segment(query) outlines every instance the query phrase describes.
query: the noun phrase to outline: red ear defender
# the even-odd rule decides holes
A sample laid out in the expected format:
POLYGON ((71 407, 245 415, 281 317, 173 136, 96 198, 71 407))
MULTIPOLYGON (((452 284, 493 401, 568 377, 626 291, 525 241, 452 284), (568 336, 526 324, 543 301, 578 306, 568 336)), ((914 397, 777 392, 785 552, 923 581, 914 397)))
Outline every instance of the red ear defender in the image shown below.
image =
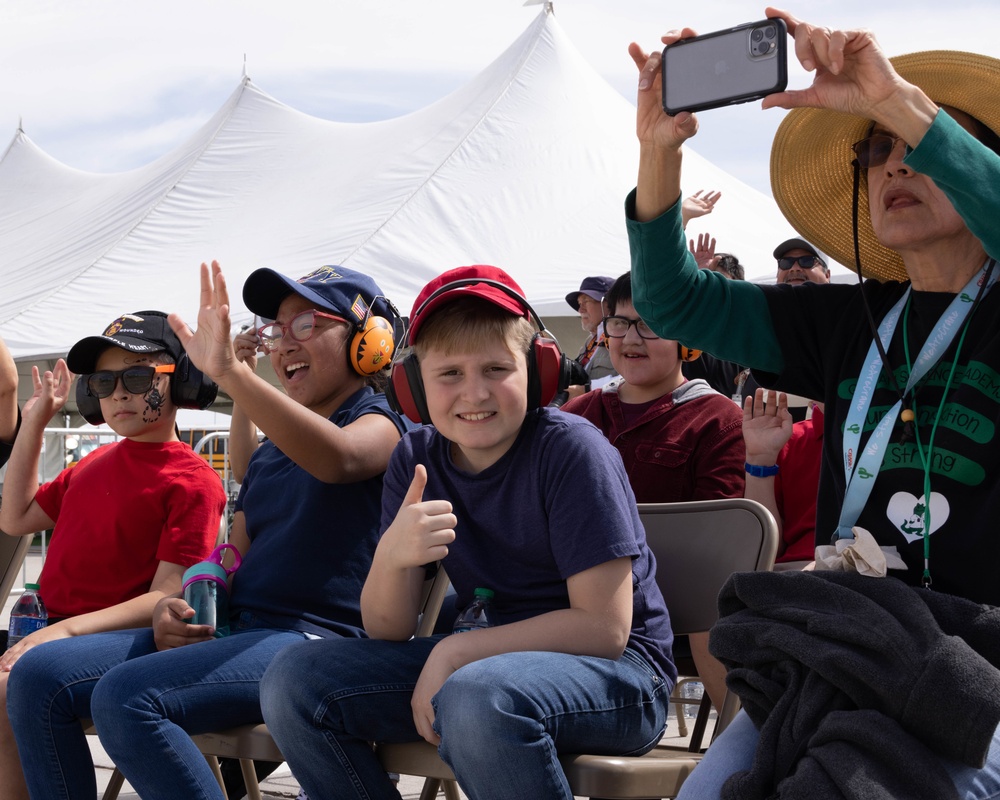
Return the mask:
POLYGON ((363 325, 353 336, 349 347, 350 361, 356 372, 365 376, 376 374, 390 364, 395 347, 393 326, 386 318, 378 316, 367 316, 363 325))
MULTIPOLYGON (((484 284, 494 287, 515 300, 524 308, 538 329, 531 342, 526 356, 528 373, 527 406, 529 411, 551 404, 558 392, 567 388, 572 382, 568 358, 562 354, 554 337, 546 331, 540 319, 522 295, 503 283, 485 278, 475 277, 444 284, 425 299, 412 315, 415 320, 432 301, 441 295, 465 286, 484 284)), ((391 408, 414 422, 431 424, 418 360, 412 352, 402 355, 410 343, 410 331, 406 332, 396 359, 393 363, 386 395, 391 408)))
POLYGON ((430 424, 430 420, 418 361, 412 352, 393 363, 389 382, 385 390, 386 396, 392 409, 403 414, 414 423, 430 424))
POLYGON ((528 356, 528 411, 549 405, 553 400, 558 392, 566 388, 563 384, 563 356, 555 340, 542 333, 534 335, 528 356))

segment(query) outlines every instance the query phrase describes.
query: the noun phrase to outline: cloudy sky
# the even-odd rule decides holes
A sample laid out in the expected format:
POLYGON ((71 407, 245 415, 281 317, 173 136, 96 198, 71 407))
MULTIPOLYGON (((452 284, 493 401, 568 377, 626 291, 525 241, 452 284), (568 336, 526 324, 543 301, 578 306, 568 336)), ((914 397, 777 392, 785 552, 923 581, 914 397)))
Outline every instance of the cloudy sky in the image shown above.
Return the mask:
MULTIPOLYGON (((0 7, 0 150, 21 125, 33 141, 54 158, 80 170, 103 172, 126 170, 155 159, 188 137, 222 105, 246 71, 258 86, 284 103, 312 115, 336 121, 366 121, 402 115, 441 98, 487 65, 529 25, 541 7, 511 0, 197 0, 151 3, 146 0, 5 0, 0 7)), ((634 70, 626 50, 631 39, 654 48, 661 32, 687 24, 703 32, 763 18, 763 4, 725 0, 675 4, 665 0, 555 0, 556 19, 588 61, 625 97, 634 97, 634 70)), ((836 27, 870 27, 891 55, 925 49, 962 49, 997 54, 1000 6, 996 1, 954 2, 841 0, 837 4, 805 0, 789 7, 801 18, 836 27)), ((703 113, 695 150, 766 193, 769 144, 782 111, 762 112, 753 104, 703 113)), ((803 86, 805 74, 793 67, 790 84, 803 86)))

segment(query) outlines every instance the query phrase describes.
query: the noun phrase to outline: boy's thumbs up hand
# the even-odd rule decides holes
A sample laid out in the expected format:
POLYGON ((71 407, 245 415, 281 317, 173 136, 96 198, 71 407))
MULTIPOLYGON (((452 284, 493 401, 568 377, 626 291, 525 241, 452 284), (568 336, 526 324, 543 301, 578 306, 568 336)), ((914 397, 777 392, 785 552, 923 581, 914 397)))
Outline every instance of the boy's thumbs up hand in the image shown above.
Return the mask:
POLYGON ((454 526, 457 522, 450 502, 443 500, 423 500, 423 493, 427 483, 427 472, 424 465, 418 464, 414 470, 414 476, 393 522, 385 532, 379 546, 396 567, 402 569, 417 567, 443 559, 448 554, 448 546, 455 538, 454 526))

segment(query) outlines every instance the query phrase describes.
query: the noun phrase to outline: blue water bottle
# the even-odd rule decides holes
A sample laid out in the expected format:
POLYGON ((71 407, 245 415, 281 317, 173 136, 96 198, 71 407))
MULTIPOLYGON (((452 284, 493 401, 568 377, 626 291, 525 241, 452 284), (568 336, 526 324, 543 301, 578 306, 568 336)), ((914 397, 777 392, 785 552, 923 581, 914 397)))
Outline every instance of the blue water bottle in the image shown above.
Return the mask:
POLYGON ((228 584, 227 577, 241 565, 241 556, 236 547, 227 543, 216 547, 207 560, 194 565, 187 569, 183 575, 182 582, 184 600, 194 609, 195 615, 186 621, 190 624, 210 625, 215 628, 215 637, 220 638, 229 635, 228 584), (234 557, 233 565, 227 568, 222 564, 226 550, 232 550, 234 557))
POLYGON ((26 583, 23 593, 16 602, 11 612, 7 643, 8 649, 27 636, 47 625, 48 615, 39 592, 39 584, 26 583))

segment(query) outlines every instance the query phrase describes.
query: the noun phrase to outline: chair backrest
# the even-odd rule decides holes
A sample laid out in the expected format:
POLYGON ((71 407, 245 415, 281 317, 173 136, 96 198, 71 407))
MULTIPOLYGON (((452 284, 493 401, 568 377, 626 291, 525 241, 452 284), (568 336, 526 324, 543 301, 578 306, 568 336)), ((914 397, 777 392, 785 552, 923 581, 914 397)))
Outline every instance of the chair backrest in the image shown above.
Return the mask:
POLYGON ((639 504, 639 514, 644 527, 648 545, 656 558, 658 584, 665 599, 675 635, 708 631, 718 618, 717 598, 722 586, 733 572, 767 570, 772 567, 780 538, 774 518, 762 504, 742 498, 732 498, 678 503, 639 504))
POLYGON ((33 537, 29 535, 23 536, 10 536, 0 532, 0 596, 5 603, 10 592, 18 581, 21 568, 33 537))

